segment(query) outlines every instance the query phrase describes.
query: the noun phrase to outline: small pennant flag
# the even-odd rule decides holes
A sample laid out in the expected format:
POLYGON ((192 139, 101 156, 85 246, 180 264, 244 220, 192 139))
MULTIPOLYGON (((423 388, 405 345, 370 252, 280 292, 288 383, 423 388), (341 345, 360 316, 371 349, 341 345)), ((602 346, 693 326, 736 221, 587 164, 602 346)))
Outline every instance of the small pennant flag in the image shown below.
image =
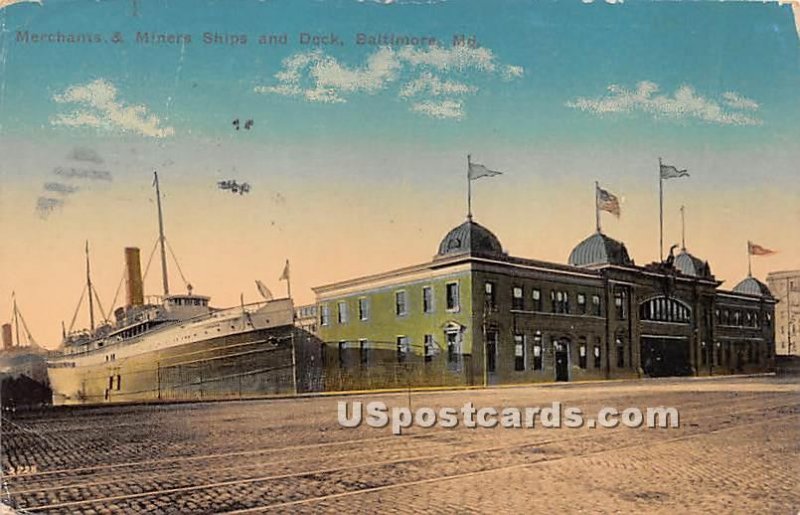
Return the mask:
POLYGON ((769 249, 757 244, 748 241, 748 250, 750 255, 757 256, 767 256, 772 255, 776 253, 776 251, 769 249))
POLYGON ((660 166, 660 173, 661 179, 668 179, 689 176, 687 169, 679 170, 675 166, 662 164, 660 166))
POLYGON ((284 280, 289 281, 290 277, 290 270, 289 261, 287 258, 284 269, 279 279, 280 280, 284 280))
POLYGON ((259 292, 264 299, 268 301, 273 300, 273 295, 266 285, 260 280, 256 280, 256 285, 259 292))
POLYGON ((469 180, 475 180, 484 177, 491 177, 502 174, 502 172, 491 170, 482 164, 475 163, 469 162, 468 176, 469 180))
POLYGON ((620 217, 621 213, 620 204, 618 198, 613 194, 603 189, 598 187, 597 198, 597 208, 601 210, 609 212, 615 215, 616 217, 620 217))

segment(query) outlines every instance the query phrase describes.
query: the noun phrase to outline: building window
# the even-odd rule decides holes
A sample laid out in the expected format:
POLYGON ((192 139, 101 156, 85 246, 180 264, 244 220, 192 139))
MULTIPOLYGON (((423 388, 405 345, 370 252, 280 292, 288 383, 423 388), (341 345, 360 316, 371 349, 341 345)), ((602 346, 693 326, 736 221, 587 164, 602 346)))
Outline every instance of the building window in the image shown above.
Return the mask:
POLYGON ((623 320, 627 319, 628 314, 627 303, 627 291, 622 288, 615 288, 614 295, 614 299, 616 311, 617 319, 619 320, 623 320))
POLYGON ((578 293, 577 295, 577 299, 578 313, 581 314, 586 314, 587 312, 586 295, 583 293, 578 293))
POLYGON ((486 334, 486 357, 487 361, 486 368, 488 372, 496 372, 496 366, 498 350, 498 333, 495 331, 488 331, 486 334))
POLYGON ((552 313, 558 313, 569 314, 569 299, 568 292, 564 291, 560 291, 551 290, 552 313))
POLYGON ((338 323, 343 324, 347 323, 348 318, 347 307, 347 303, 343 301, 338 303, 338 323))
POLYGON ((367 340, 363 339, 359 339, 359 353, 360 363, 362 367, 367 367, 369 364, 369 348, 367 340))
POLYGON ((594 366, 594 368, 598 369, 601 368, 601 347, 599 344, 595 344, 593 348, 594 366))
POLYGON ((328 304, 320 305, 320 326, 328 326, 330 322, 330 310, 328 304))
POLYGON ((495 310, 497 306, 496 301, 496 287, 495 283, 491 282, 485 282, 485 298, 486 306, 488 310, 495 310))
POLYGON ((424 337, 424 358, 425 362, 431 362, 433 357, 434 349, 434 344, 433 335, 427 333, 424 337))
POLYGON ((395 311, 397 316, 403 316, 407 314, 407 306, 406 291, 396 291, 395 294, 395 311))
POLYGON ((534 336, 533 341, 533 368, 536 372, 536 370, 543 370, 542 343, 542 335, 540 331, 537 331, 534 336))
POLYGON ((339 341, 338 346, 338 364, 340 369, 344 369, 346 364, 345 359, 346 341, 339 341))
POLYGON ((624 344, 621 338, 616 338, 616 352, 617 368, 625 368, 625 349, 624 344))
POLYGON ((396 341, 397 351, 397 363, 403 363, 407 361, 410 350, 410 342, 408 336, 398 336, 396 341))
POLYGON ((582 370, 587 368, 587 346, 585 337, 581 337, 579 340, 578 350, 579 358, 579 366, 582 370))
POLYGON ((358 299, 359 318, 361 321, 365 321, 369 319, 369 300, 363 297, 358 299))
POLYGON ((432 313, 434 310, 434 303, 433 290, 431 286, 426 286, 422 288, 423 311, 425 313, 432 313))
POLYGON ((520 334, 514 335, 515 352, 514 350, 515 362, 515 371, 525 371, 525 351, 524 336, 520 334))
POLYGON ((599 295, 592 295, 592 314, 595 316, 601 316, 602 314, 601 300, 599 295))
POLYGON ((517 310, 523 310, 524 308, 523 291, 522 287, 516 286, 518 287, 513 287, 512 292, 512 309, 517 310))
POLYGON ((455 282, 446 284, 446 307, 448 311, 456 311, 460 309, 459 284, 455 282))
POLYGON ((643 302, 640 306, 640 319, 645 320, 662 322, 681 323, 690 323, 691 319, 691 311, 688 306, 675 299, 662 297, 657 297, 643 302))
POLYGON ((542 311, 542 304, 541 289, 533 289, 532 291, 533 311, 542 311))

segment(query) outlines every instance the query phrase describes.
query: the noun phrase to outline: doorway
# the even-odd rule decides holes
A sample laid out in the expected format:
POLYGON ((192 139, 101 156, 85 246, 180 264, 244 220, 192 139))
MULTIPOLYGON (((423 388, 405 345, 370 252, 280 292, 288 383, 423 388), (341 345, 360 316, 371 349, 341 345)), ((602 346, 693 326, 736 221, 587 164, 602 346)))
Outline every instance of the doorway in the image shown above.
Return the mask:
POLYGON ((555 367, 556 381, 569 381, 569 342, 562 340, 554 343, 555 367))

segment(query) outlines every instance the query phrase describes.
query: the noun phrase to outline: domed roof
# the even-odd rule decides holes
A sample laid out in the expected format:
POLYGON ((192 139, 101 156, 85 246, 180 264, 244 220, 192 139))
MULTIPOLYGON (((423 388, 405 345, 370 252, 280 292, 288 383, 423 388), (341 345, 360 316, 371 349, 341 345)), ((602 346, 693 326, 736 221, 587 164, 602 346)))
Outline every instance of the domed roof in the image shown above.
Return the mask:
POLYGON ((759 296, 773 297, 768 287, 763 283, 751 276, 748 276, 734 287, 733 291, 737 293, 759 296))
POLYGON ((449 232, 440 243, 437 255, 442 256, 460 253, 474 253, 503 254, 502 246, 499 240, 491 231, 469 218, 469 219, 449 232))
POLYGON ((624 244, 609 237, 600 232, 595 232, 576 246, 572 251, 567 262, 573 266, 589 266, 609 264, 627 266, 634 264, 630 257, 624 244))
POLYGON ((708 263, 694 256, 684 249, 675 257, 674 264, 675 268, 684 275, 703 278, 708 278, 712 277, 711 269, 708 263))

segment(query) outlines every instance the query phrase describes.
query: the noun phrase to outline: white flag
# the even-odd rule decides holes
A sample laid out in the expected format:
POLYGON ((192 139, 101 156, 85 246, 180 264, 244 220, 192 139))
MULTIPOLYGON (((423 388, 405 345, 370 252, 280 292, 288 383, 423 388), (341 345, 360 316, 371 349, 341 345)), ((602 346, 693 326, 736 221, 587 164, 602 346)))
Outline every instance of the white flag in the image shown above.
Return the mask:
POLYGON ((491 177, 502 174, 502 172, 497 171, 489 169, 482 164, 474 163, 470 162, 469 165, 468 176, 469 180, 475 180, 484 177, 491 177))
POLYGON ((281 276, 280 276, 279 280, 287 280, 287 282, 290 278, 290 270, 289 261, 287 258, 284 269, 281 276))
POLYGON ((262 282, 260 280, 256 280, 256 285, 259 292, 265 300, 269 301, 274 299, 273 295, 266 285, 262 282))

